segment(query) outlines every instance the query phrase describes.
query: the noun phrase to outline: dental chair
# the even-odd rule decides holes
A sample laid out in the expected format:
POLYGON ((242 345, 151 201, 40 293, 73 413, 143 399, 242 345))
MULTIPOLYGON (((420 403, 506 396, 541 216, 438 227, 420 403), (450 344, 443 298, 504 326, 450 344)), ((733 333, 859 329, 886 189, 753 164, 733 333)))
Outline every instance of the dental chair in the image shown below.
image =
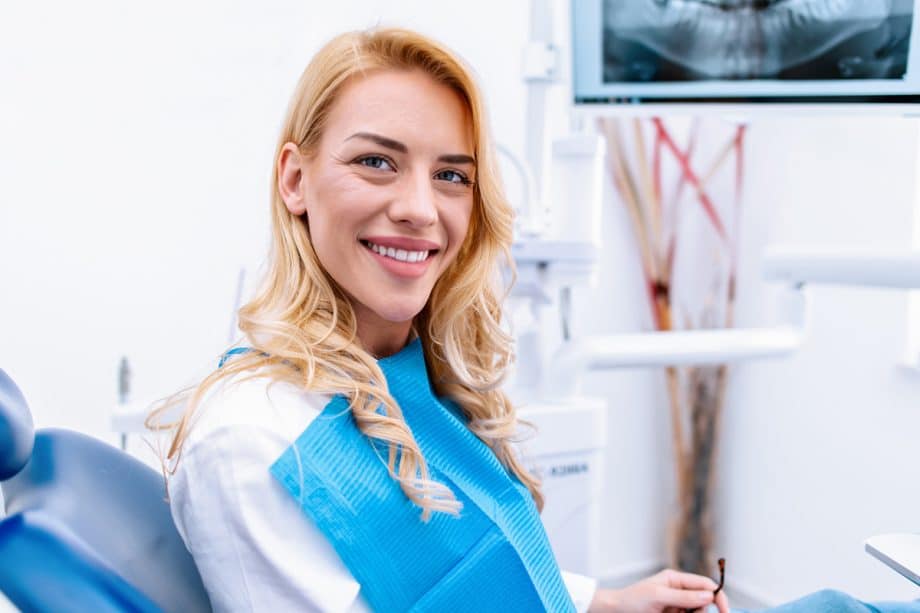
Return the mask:
POLYGON ((60 429, 34 430, 31 415, 23 395, 8 375, 0 368, 0 484, 6 515, 0 517, 0 592, 23 613, 81 611, 106 612, 127 611, 150 612, 158 611, 195 612, 212 610, 199 574, 172 521, 162 475, 121 451, 87 435, 60 429))

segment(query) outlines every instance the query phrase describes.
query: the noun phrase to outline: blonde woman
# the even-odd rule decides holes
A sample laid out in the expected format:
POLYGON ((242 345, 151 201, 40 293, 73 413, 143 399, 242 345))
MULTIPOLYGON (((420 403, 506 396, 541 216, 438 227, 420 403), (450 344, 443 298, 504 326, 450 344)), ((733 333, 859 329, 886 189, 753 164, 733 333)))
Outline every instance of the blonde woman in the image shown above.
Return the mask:
POLYGON ((217 611, 406 611, 585 611, 662 611, 669 607, 698 608, 715 602, 723 613, 728 610, 724 594, 713 597, 713 580, 670 570, 624 590, 597 590, 594 579, 559 572, 539 520, 540 486, 517 459, 511 441, 517 430, 515 410, 499 386, 512 357, 512 339, 500 328, 502 294, 498 266, 509 261, 513 217, 497 176, 481 94, 463 63, 443 46, 408 30, 382 29, 340 35, 321 49, 307 67, 296 88, 277 146, 271 196, 272 242, 268 272, 255 298, 239 311, 246 346, 232 350, 191 395, 168 452, 172 515, 199 569, 217 611))

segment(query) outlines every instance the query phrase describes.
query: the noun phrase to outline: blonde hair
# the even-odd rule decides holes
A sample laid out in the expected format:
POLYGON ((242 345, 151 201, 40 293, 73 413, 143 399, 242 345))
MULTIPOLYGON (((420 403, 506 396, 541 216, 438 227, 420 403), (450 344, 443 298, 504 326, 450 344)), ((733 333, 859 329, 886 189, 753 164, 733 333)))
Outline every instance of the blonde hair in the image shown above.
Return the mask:
MULTIPOLYGON (((275 162, 285 144, 294 141, 307 156, 316 150, 331 108, 346 81, 373 70, 419 70, 456 91, 467 106, 472 125, 477 180, 474 186, 474 202, 468 231, 456 257, 436 283, 426 305, 413 322, 422 343, 434 392, 457 403, 467 418, 469 429, 491 448, 500 462, 530 491, 539 509, 543 503, 538 481, 526 471, 513 451, 512 440, 518 429, 515 409, 499 387, 513 358, 512 338, 501 328, 501 305, 507 291, 502 287, 499 265, 502 259, 511 271, 512 209, 504 196, 488 132, 482 98, 469 70, 450 50, 413 31, 387 28, 345 33, 331 40, 314 56, 298 82, 278 141, 275 162)), ((388 445, 387 467, 408 498, 421 507, 424 521, 434 512, 456 513, 461 506, 449 488, 430 479, 428 466, 375 359, 357 342, 356 317, 348 298, 321 265, 312 246, 307 223, 287 210, 278 188, 277 162, 272 176, 272 240, 268 271, 254 298, 239 310, 240 327, 253 350, 237 357, 206 377, 191 393, 181 419, 165 427, 175 428, 167 459, 178 462, 193 412, 208 389, 219 381, 238 374, 266 376, 321 393, 340 394, 347 398, 357 426, 366 436, 388 445)), ((148 428, 163 428, 155 420, 166 407, 159 407, 148 418, 148 428)))

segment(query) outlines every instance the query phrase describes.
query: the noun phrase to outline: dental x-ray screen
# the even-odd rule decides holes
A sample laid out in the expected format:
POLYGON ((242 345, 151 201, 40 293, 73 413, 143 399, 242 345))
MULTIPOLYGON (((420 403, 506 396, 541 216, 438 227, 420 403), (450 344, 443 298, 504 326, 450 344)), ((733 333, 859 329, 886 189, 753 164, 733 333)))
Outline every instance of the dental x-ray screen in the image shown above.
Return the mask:
POLYGON ((692 102, 781 102, 796 103, 879 102, 920 103, 920 59, 914 24, 915 0, 572 0, 574 98, 577 103, 692 102))

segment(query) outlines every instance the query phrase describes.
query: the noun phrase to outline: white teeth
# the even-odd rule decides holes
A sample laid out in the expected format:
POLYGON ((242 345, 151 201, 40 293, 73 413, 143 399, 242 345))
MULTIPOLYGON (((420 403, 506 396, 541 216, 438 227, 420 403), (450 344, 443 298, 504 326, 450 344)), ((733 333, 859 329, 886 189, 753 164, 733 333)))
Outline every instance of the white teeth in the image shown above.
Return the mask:
POLYGON ((381 255, 401 261, 413 263, 424 260, 429 256, 429 251, 410 251, 399 249, 382 247, 368 241, 366 241, 372 250, 381 255))

